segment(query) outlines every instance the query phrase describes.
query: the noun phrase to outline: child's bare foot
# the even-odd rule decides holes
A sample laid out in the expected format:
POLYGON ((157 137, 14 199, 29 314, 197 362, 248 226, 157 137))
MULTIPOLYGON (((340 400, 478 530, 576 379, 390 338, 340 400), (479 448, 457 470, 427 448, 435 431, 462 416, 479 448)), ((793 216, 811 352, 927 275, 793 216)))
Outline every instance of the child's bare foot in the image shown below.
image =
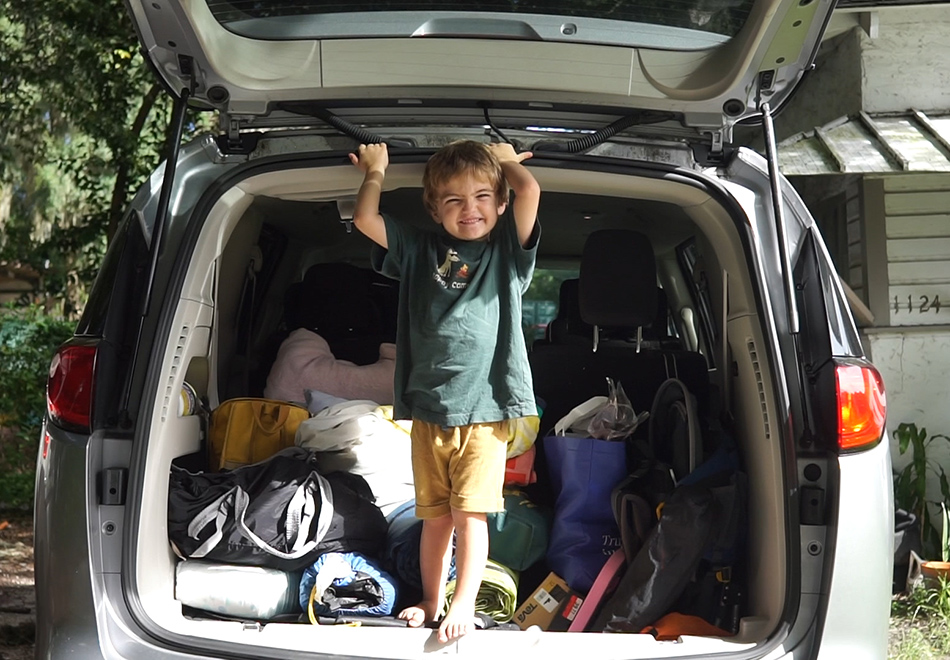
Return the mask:
POLYGON ((433 603, 422 601, 418 605, 406 608, 399 613, 397 618, 408 621, 408 627, 421 627, 427 622, 435 619, 438 607, 433 603))
POLYGON ((460 612, 454 607, 450 606, 449 611, 440 623, 438 634, 438 638, 440 642, 444 643, 451 640, 457 639, 476 629, 474 610, 460 612))

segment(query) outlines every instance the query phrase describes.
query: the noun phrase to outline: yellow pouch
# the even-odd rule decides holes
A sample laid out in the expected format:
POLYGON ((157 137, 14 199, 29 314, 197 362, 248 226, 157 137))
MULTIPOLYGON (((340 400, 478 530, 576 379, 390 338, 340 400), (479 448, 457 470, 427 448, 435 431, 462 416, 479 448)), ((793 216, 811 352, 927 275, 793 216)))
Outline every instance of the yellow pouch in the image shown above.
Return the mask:
POLYGON ((282 449, 293 446, 297 429, 301 422, 309 418, 309 411, 303 406, 289 402, 258 398, 235 398, 223 402, 210 414, 208 443, 210 466, 213 471, 235 468, 265 460, 282 449))
POLYGON ((540 420, 539 416, 533 415, 520 418, 508 419, 509 425, 508 444, 506 457, 510 459, 525 453, 535 442, 539 432, 540 420))

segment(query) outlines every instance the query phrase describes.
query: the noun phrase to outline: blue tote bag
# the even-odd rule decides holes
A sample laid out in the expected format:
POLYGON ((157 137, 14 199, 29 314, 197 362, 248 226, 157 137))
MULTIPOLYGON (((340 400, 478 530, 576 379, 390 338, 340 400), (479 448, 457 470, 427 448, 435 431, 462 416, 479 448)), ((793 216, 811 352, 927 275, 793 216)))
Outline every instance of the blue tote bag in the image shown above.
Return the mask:
POLYGON ((583 593, 587 592, 611 554, 620 547, 620 536, 611 505, 611 490, 628 475, 625 442, 570 435, 572 426, 576 429, 606 403, 607 397, 593 398, 575 408, 555 425, 554 434, 544 438, 544 450, 555 495, 554 515, 546 558, 551 570, 563 578, 571 588, 583 593))

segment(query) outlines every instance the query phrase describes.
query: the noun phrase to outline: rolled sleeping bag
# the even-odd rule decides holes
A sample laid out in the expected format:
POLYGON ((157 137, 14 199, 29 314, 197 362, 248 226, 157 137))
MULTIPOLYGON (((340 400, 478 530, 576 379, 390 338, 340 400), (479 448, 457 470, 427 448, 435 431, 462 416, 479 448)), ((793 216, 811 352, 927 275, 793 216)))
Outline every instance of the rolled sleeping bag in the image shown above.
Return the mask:
POLYGON ((358 553, 331 553, 320 555, 313 564, 305 569, 299 583, 299 603, 304 612, 310 612, 311 602, 313 615, 344 616, 348 615, 383 616, 391 615, 397 596, 395 580, 370 559, 358 553))
MULTIPOLYGON (((516 611, 519 573, 492 560, 488 559, 486 564, 481 583, 476 596, 475 612, 485 614, 497 623, 506 623, 512 619, 516 611)), ((446 585, 445 608, 447 612, 454 595, 457 581, 452 578, 446 585)))

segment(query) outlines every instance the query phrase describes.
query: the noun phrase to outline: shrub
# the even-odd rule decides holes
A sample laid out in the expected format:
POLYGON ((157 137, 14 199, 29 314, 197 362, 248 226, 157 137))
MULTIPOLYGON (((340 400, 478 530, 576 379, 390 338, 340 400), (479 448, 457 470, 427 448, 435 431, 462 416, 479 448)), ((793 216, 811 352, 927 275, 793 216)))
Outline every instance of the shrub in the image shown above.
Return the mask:
POLYGON ((72 335, 74 322, 47 315, 38 306, 0 309, 0 508, 28 508, 32 506, 36 458, 45 406, 45 391, 50 361, 57 347, 72 335))
POLYGON ((941 538, 942 526, 935 522, 932 510, 936 510, 942 502, 950 502, 950 480, 942 465, 936 462, 929 451, 935 441, 950 443, 950 437, 943 434, 928 435, 926 428, 919 428, 913 423, 901 423, 893 434, 898 440, 899 455, 904 455, 907 451, 911 450, 911 461, 894 475, 894 494, 896 506, 915 514, 921 526, 921 539, 926 558, 940 557, 947 543, 941 538), (941 500, 931 500, 927 498, 929 477, 937 478, 941 496, 941 500))

